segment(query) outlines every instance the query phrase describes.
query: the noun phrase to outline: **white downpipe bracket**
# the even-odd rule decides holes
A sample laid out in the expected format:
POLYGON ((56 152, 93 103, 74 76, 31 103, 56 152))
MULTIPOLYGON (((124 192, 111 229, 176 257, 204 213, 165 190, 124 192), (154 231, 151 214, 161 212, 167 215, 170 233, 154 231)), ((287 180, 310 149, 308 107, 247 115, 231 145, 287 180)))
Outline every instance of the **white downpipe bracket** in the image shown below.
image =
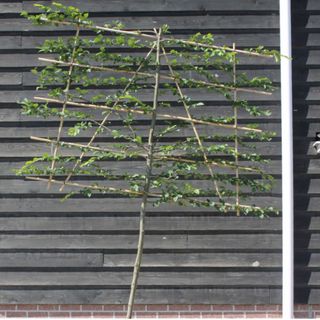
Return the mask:
POLYGON ((283 319, 289 319, 293 318, 294 304, 294 263, 294 259, 293 216, 294 209, 293 204, 293 137, 292 118, 292 63, 291 58, 292 54, 291 41, 291 0, 279 0, 280 6, 280 47, 281 55, 286 56, 281 58, 281 125, 282 147, 282 295, 283 319))

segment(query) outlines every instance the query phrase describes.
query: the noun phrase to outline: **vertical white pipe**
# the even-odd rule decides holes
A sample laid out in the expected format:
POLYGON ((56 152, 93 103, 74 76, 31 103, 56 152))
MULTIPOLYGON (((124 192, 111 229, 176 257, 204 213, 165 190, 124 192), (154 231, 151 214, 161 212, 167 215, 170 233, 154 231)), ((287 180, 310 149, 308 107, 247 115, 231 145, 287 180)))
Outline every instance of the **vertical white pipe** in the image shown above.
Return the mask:
POLYGON ((294 261, 293 214, 293 148, 292 109, 292 67, 291 58, 292 54, 291 43, 291 0, 279 0, 280 4, 280 47, 281 55, 286 56, 281 58, 281 120, 282 128, 281 130, 282 136, 282 224, 282 289, 283 319, 289 319, 293 318, 294 304, 294 298, 293 294, 294 290, 294 261))

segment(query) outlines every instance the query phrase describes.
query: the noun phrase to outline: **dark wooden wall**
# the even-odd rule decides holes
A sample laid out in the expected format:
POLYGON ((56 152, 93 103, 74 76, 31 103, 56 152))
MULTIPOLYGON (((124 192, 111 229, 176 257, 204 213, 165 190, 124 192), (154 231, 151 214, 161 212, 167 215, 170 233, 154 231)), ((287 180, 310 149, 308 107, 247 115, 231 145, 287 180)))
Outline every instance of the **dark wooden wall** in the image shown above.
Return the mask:
MULTIPOLYGON (((38 64, 36 47, 45 39, 57 35, 53 28, 36 28, 18 16, 21 10, 33 10, 33 4, 40 1, 0 1, 0 207, 0 303, 123 303, 127 302, 131 272, 137 239, 138 205, 134 200, 105 198, 70 199, 61 204, 57 190, 48 192, 41 183, 27 181, 14 175, 12 169, 20 167, 24 161, 46 150, 43 144, 30 142, 29 135, 55 137, 57 122, 22 116, 17 101, 25 97, 33 97, 36 86, 35 78, 29 71, 38 64)), ((250 217, 222 217, 210 212, 185 208, 161 208, 149 214, 147 224, 146 247, 137 302, 150 303, 281 303, 281 218, 262 219, 250 217)), ((77 5, 91 13, 99 23, 117 18, 125 23, 127 27, 148 28, 167 23, 174 34, 190 34, 197 31, 214 33, 218 43, 231 45, 234 41, 241 47, 262 45, 278 49, 279 41, 278 0, 158 0, 114 0, 66 1, 62 3, 77 5)), ((296 74, 295 83, 299 89, 296 94, 297 121, 296 136, 299 203, 298 220, 300 245, 299 263, 304 268, 299 279, 303 285, 319 285, 319 228, 317 175, 320 167, 309 145, 317 125, 319 92, 317 82, 319 55, 317 48, 319 37, 313 30, 319 30, 319 20, 315 10, 320 10, 320 4, 314 0, 307 1, 295 0, 298 10, 303 10, 303 19, 297 10, 300 32, 295 41, 297 57, 295 62, 304 72, 296 74), (310 280, 304 276, 311 265, 310 280)), ((272 157, 271 172, 278 178, 274 193, 257 198, 257 203, 280 207, 280 113, 279 92, 270 97, 260 102, 274 111, 270 119, 261 119, 262 126, 277 131, 277 137, 273 142, 259 146, 264 154, 272 157)), ((269 61, 247 59, 240 67, 249 73, 266 74, 279 84, 279 67, 269 61)), ((141 162, 122 162, 118 165, 126 168, 143 166, 141 162)), ((205 100, 214 108, 225 108, 208 95, 205 100)), ((316 287, 311 290, 310 301, 315 302, 319 295, 316 287)), ((59 35, 70 35, 68 31, 60 29, 59 35)))
POLYGON ((320 132, 320 107, 319 103, 320 65, 319 55, 320 35, 320 2, 309 0, 296 1, 292 2, 293 18, 293 48, 294 122, 295 178, 295 251, 295 281, 296 285, 295 296, 296 301, 300 303, 318 303, 320 296, 319 278, 320 264, 319 220, 320 204, 319 200, 320 172, 320 159, 311 148, 316 132, 320 132))

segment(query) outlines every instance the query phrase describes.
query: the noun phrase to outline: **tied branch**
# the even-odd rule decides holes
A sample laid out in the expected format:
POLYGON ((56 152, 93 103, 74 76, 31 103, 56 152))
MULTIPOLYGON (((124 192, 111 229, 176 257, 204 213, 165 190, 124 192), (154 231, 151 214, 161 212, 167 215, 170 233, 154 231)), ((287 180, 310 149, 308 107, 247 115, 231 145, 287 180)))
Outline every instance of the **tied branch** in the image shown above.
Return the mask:
MULTIPOLYGON (((61 113, 64 114, 65 110, 66 110, 69 92, 72 80, 72 73, 74 69, 74 64, 76 56, 76 52, 78 44, 80 30, 80 26, 78 24, 75 36, 74 43, 71 56, 71 61, 70 61, 68 73, 66 86, 64 90, 64 100, 62 104, 62 108, 61 113)), ((59 143, 60 139, 64 122, 64 117, 62 114, 60 117, 60 122, 58 130, 57 139, 59 143)), ((58 144, 56 144, 53 151, 53 159, 51 165, 51 170, 54 170, 55 164, 55 159, 57 155, 58 151, 58 144)), ((50 175, 48 183, 48 189, 50 188, 50 184, 52 179, 52 175, 50 175)))
POLYGON ((137 252, 136 257, 132 279, 129 299, 128 304, 127 318, 132 318, 132 314, 136 290, 137 290, 138 279, 142 260, 144 243, 145 227, 145 218, 146 214, 147 206, 148 195, 151 183, 153 165, 154 147, 155 144, 154 139, 157 114, 159 92, 160 72, 160 51, 161 31, 161 27, 158 31, 154 30, 157 37, 156 48, 156 64, 155 81, 154 90, 153 105, 151 117, 151 122, 149 130, 148 141, 148 149, 146 163, 146 172, 144 185, 144 189, 142 198, 140 210, 139 229, 139 235, 137 252))
MULTIPOLYGON (((120 102, 120 98, 117 98, 113 104, 113 105, 109 111, 102 120, 90 139, 85 148, 89 148, 92 144, 98 135, 100 131, 104 126, 113 112, 117 112, 114 109, 118 104, 120 102)), ((85 151, 82 151, 73 168, 69 175, 66 177, 65 182, 61 187, 60 190, 61 192, 63 190, 64 186, 71 178, 73 173, 76 169, 81 163, 82 160, 86 153, 85 151)), ((137 71, 133 72, 133 76, 130 80, 129 82, 122 91, 123 95, 130 87, 135 80, 136 76, 139 74, 139 70, 143 67, 143 62, 138 66, 137 71)), ((152 46, 152 47, 146 56, 144 60, 146 61, 154 50, 155 46, 152 46)), ((133 130, 130 125, 131 132, 133 130)))

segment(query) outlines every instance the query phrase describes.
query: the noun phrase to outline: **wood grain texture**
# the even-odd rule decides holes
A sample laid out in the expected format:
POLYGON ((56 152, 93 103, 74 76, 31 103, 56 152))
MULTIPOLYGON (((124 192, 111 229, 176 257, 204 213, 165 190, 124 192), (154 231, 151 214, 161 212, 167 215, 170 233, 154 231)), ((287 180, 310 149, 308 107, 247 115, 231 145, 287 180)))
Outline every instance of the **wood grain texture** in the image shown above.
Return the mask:
MULTIPOLYGON (((59 119, 44 119, 24 116, 20 112, 18 101, 38 95, 36 79, 29 69, 39 65, 37 47, 46 39, 55 38, 56 27, 35 27, 19 16, 21 10, 35 11, 33 4, 51 2, 30 0, 0 2, 0 258, 0 303, 127 303, 128 288, 136 246, 139 200, 123 198, 116 195, 112 198, 70 199, 62 203, 56 186, 47 192, 45 184, 23 180, 15 176, 13 170, 19 168, 25 160, 49 150, 48 146, 30 141, 30 135, 55 137, 59 119)), ((265 304, 281 302, 281 217, 271 217, 263 220, 253 217, 224 216, 211 209, 195 209, 169 205, 156 208, 151 207, 147 218, 146 251, 143 262, 143 275, 137 297, 136 303, 246 303, 265 304)), ((104 24, 116 19, 123 21, 128 28, 153 28, 165 23, 169 25, 173 34, 184 39, 195 31, 216 33, 216 43, 220 45, 236 43, 240 47, 264 45, 273 48, 279 48, 278 0, 205 0, 157 1, 93 0, 89 1, 63 0, 63 4, 80 6, 84 10, 88 10, 97 24, 104 24)), ((319 37, 313 32, 306 37, 301 27, 294 46, 302 49, 297 62, 300 67, 307 67, 296 80, 300 94, 295 110, 296 122, 307 121, 296 133, 301 142, 297 150, 302 159, 299 163, 302 176, 299 193, 303 200, 306 194, 314 195, 309 204, 299 208, 310 215, 318 211, 319 202, 318 173, 320 162, 312 156, 311 139, 320 116, 319 101, 319 37), (307 151, 310 159, 307 164, 303 158, 307 151), (313 174, 313 179, 309 181, 307 174, 313 174), (309 183, 307 192, 303 187, 309 183)), ((254 197, 256 204, 280 207, 280 97, 278 89, 272 97, 242 96, 272 109, 272 117, 259 117, 262 127, 278 132, 275 142, 258 144, 258 150, 271 157, 270 172, 278 176, 273 194, 254 197)), ((268 75, 275 83, 279 83, 280 75, 278 65, 271 61, 242 57, 240 68, 250 77, 268 75)), ((217 94, 196 90, 188 93, 194 98, 204 100, 207 105, 194 111, 199 116, 223 114, 229 115, 231 108, 225 105, 217 94)), ((143 160, 117 162, 105 161, 100 164, 105 168, 131 172, 144 170, 143 160)), ((310 267, 320 265, 316 232, 310 239, 310 267)), ((309 31, 318 29, 317 15, 305 22, 309 31)), ((144 136, 145 122, 146 116, 139 116, 139 132, 144 136)), ((320 10, 317 1, 309 0, 307 10, 320 10)), ((67 38, 71 29, 58 27, 58 35, 67 38)), ((184 137, 191 132, 188 127, 170 138, 184 137)), ((181 106, 165 111, 184 116, 181 106)), ((320 224, 316 216, 311 219, 314 232, 318 230, 320 224)), ((252 117, 239 113, 242 123, 252 122, 252 117)), ((152 100, 152 92, 147 90, 142 97, 147 102, 152 100)), ((88 135, 83 133, 79 140, 87 142, 88 135)), ((98 121, 102 117, 94 110, 92 114, 98 121)), ((315 288, 309 297, 314 300, 317 293, 315 288)), ((103 89, 107 93, 114 92, 114 87, 103 89)), ((162 99, 173 100, 173 96, 165 95, 162 99)), ((116 184, 123 187, 124 181, 118 180, 116 184)), ((109 138, 100 145, 108 146, 109 138)), ((68 128, 75 123, 65 122, 68 128)), ((121 53, 122 47, 113 48, 121 53)), ((193 182, 204 185, 206 181, 193 182)), ((306 228, 303 220, 299 226, 306 228)), ((133 55, 142 55, 132 50, 133 55)), ((111 121, 120 119, 111 116, 111 121)), ((114 128, 120 125, 113 123, 114 128)))

